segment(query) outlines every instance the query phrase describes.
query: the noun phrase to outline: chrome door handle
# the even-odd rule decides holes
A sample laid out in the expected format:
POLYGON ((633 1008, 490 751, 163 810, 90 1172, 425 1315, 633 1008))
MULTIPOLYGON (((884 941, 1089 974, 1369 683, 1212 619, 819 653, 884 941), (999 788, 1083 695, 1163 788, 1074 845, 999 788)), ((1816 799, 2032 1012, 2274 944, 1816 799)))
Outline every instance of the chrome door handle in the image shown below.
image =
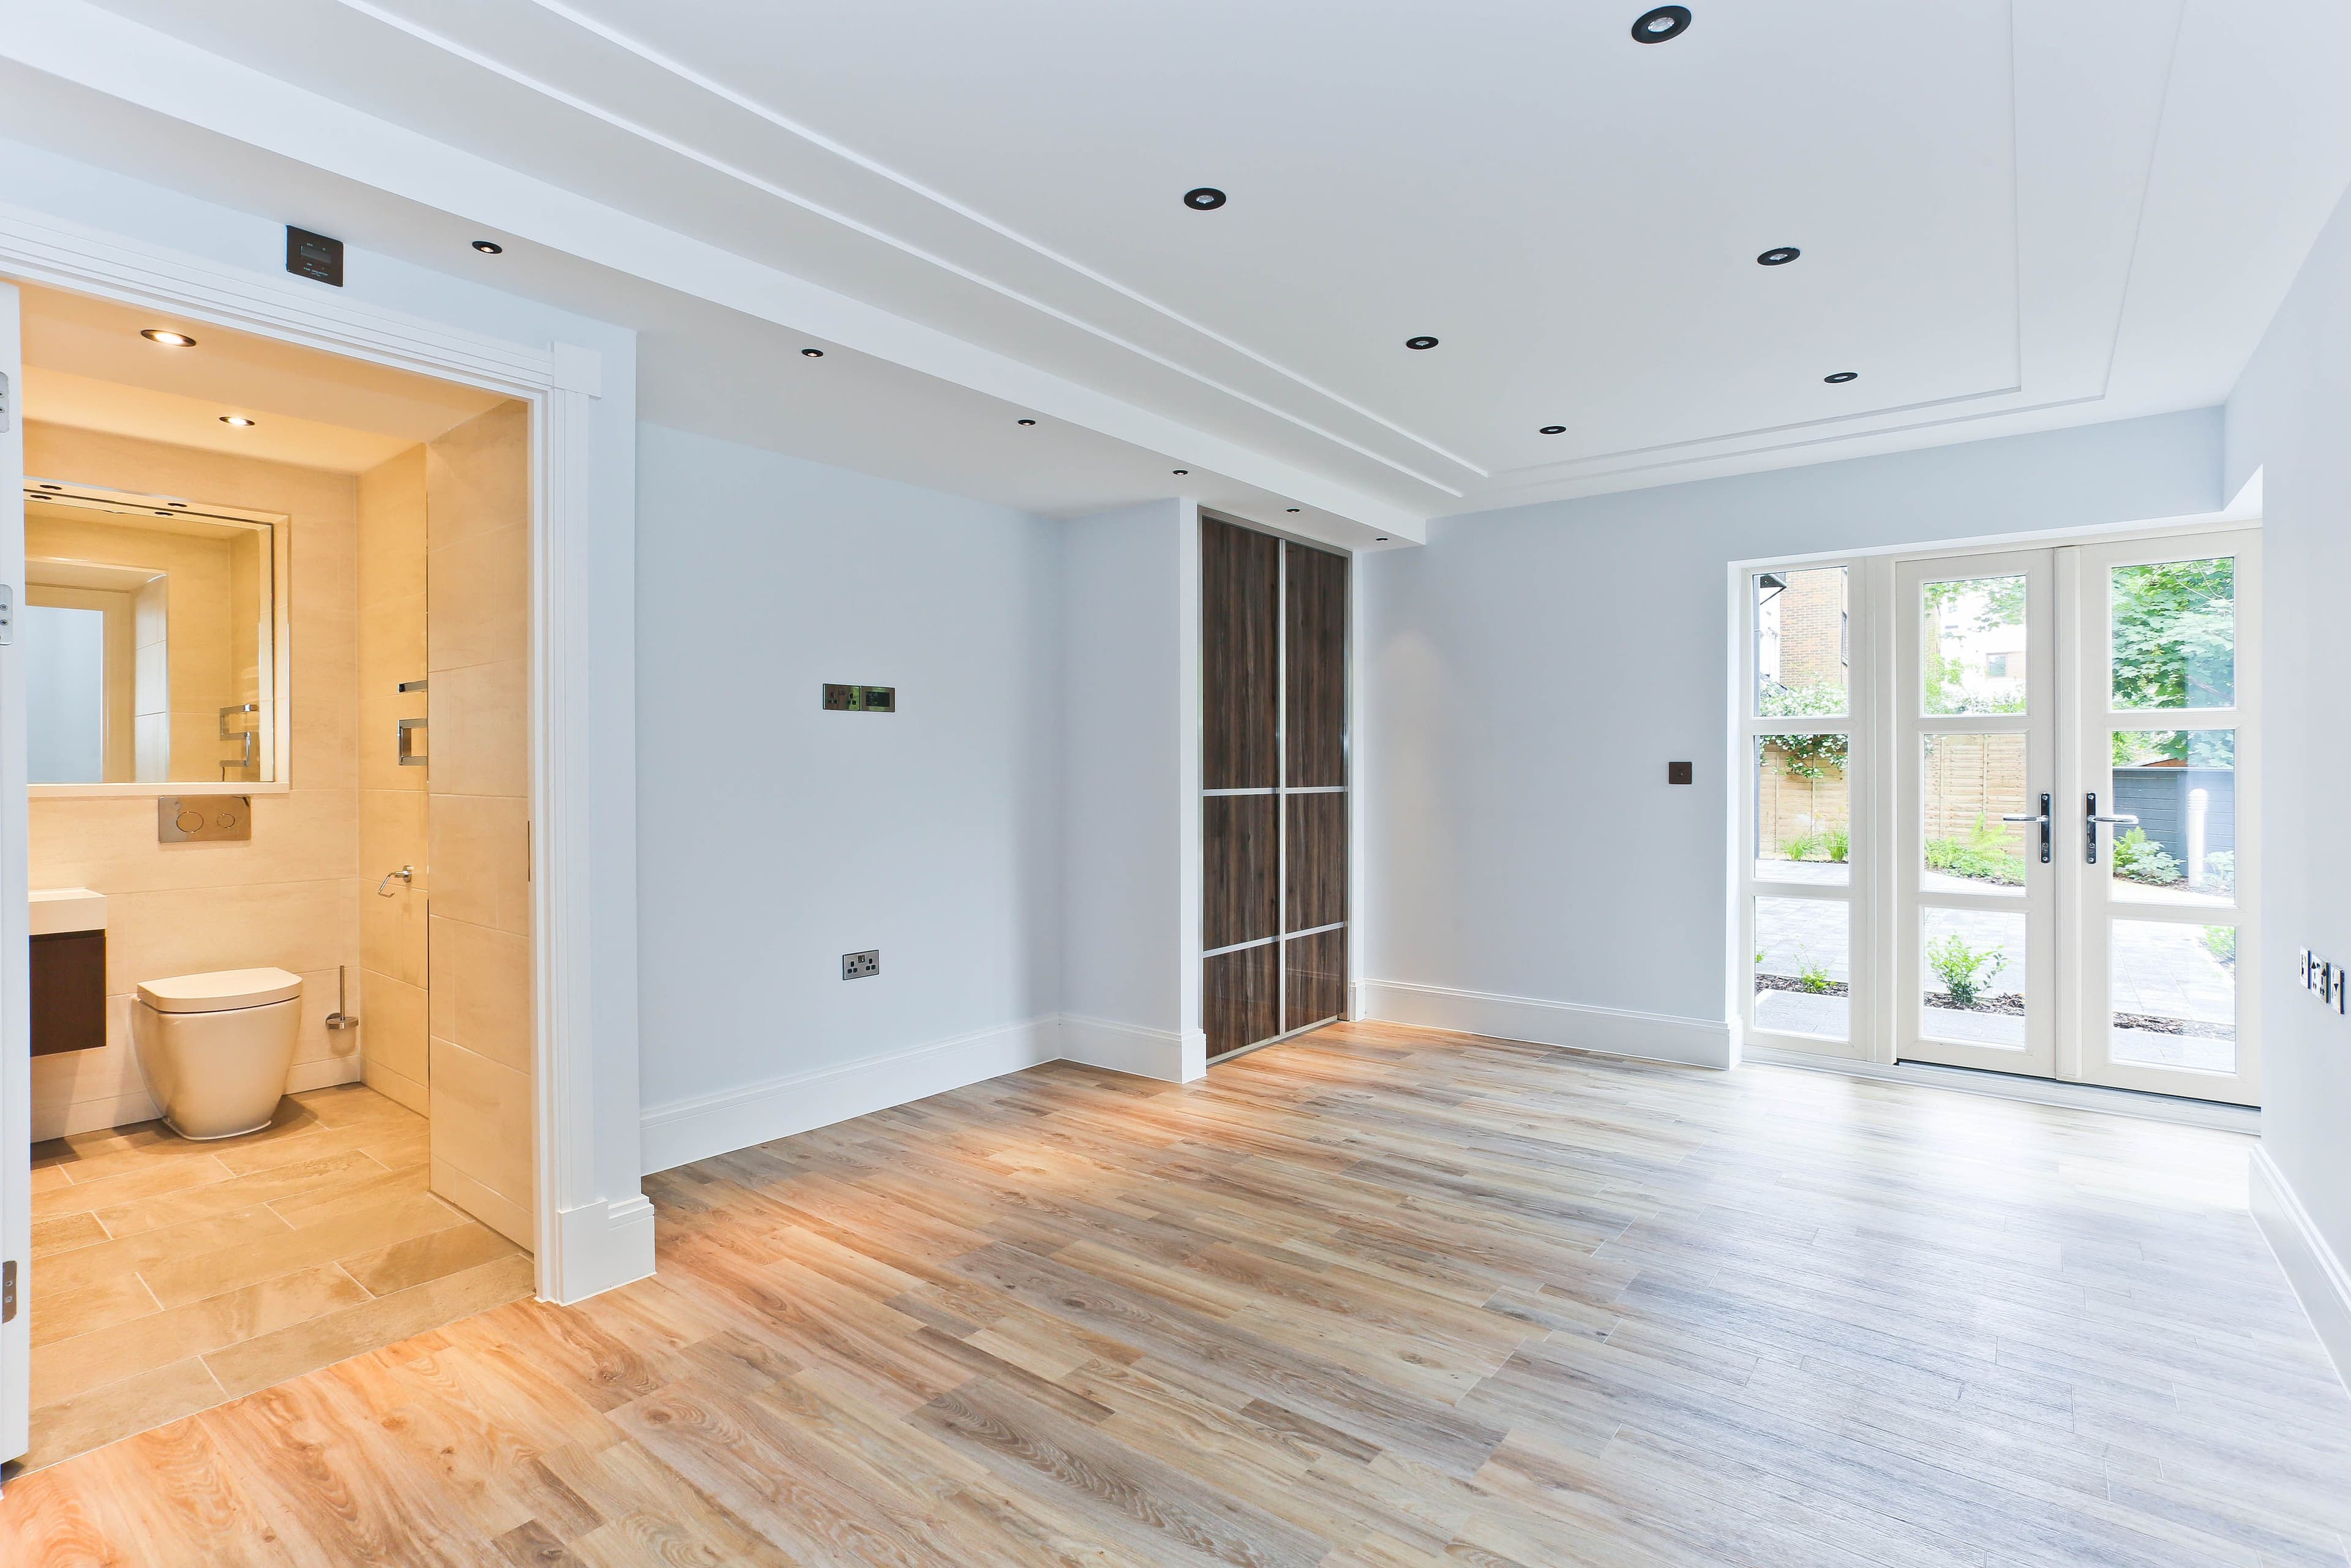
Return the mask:
POLYGON ((2098 811, 2097 794, 2091 792, 2086 795, 2085 821, 2085 863, 2095 864, 2098 862, 2097 838, 2099 823, 2138 825, 2139 818, 2131 814, 2103 814, 2098 811))
POLYGON ((2040 860, 2044 865, 2052 862, 2051 794, 2044 793, 2040 796, 2041 810, 2037 814, 2015 814, 2004 815, 2001 820, 2005 822, 2019 823, 2038 823, 2040 828, 2040 860))

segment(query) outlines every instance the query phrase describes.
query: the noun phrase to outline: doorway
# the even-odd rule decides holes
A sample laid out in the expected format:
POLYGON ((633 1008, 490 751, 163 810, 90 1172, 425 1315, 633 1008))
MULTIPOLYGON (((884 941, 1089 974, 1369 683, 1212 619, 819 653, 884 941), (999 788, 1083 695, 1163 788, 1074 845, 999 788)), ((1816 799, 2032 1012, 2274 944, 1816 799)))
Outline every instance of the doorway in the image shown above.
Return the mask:
POLYGON ((2258 953, 2259 530, 2239 527, 2019 549, 1966 549, 1798 565, 1745 573, 1748 787, 1742 917, 1752 963, 1745 1023, 1755 1044, 1877 1061, 1932 1063, 2246 1105, 2260 1103, 2258 997, 2236 985, 2240 953, 2258 953))

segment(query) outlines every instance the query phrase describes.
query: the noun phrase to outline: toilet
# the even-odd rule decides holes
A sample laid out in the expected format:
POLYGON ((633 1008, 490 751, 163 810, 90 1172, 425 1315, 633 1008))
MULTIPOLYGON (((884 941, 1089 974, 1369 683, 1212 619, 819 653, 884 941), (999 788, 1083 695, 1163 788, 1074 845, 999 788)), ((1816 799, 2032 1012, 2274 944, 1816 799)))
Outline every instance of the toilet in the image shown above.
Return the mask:
POLYGON ((285 1090, 299 1032, 301 978, 281 968, 263 967, 196 974, 140 982, 131 1019, 135 1052, 149 1091, 171 1129, 188 1140, 209 1140, 254 1132, 270 1124, 285 1090))

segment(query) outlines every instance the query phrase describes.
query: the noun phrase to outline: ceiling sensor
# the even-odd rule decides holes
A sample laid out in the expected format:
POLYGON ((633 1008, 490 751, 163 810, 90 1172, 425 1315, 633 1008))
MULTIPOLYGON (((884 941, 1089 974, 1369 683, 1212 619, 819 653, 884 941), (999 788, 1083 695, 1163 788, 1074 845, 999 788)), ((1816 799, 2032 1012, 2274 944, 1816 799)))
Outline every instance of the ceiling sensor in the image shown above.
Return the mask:
POLYGON ((800 350, 803 357, 817 359, 824 358, 824 350, 813 348, 805 348, 800 350))
POLYGON ((1539 434, 1549 435, 1554 435, 1565 433, 1566 427, 1562 425, 1554 424, 1541 427, 1539 434))
POLYGON ((173 348, 191 348, 196 346, 196 340, 191 336, 169 329, 150 329, 141 330, 140 334, 142 338, 162 346, 173 348))
POLYGON ((1213 211, 1226 204, 1228 198, 1225 192, 1217 188, 1203 186, 1192 189, 1185 193, 1183 200, 1187 207, 1196 211, 1213 211))
POLYGON ((257 423, 250 417, 236 415, 223 415, 218 417, 221 423, 236 427, 252 427, 257 423))
POLYGON ((1846 371, 1829 374, 1823 378, 1824 382, 1831 384, 1842 384, 1857 380, 1857 372, 1846 371))
POLYGON ((484 255, 496 256, 503 253, 503 246, 497 243, 485 239, 477 239, 472 242, 472 248, 484 255))
POLYGON ((1038 422, 1032 418, 1019 418, 1016 423, 1022 427, 1034 426, 1038 422))
POLYGON ((1688 7, 1679 5, 1668 5, 1656 7, 1642 15, 1632 26, 1631 35, 1635 40, 1646 44, 1661 43, 1678 37, 1691 26, 1692 15, 1688 7))
POLYGON ((1439 340, 1435 337, 1423 335, 1406 340, 1405 346, 1411 350, 1423 350, 1432 349, 1438 345, 1439 340))
POLYGON ((1766 267, 1778 267, 1786 265, 1799 258, 1802 253, 1799 248, 1792 246, 1782 246, 1770 249, 1761 254, 1755 258, 1758 264, 1766 267))

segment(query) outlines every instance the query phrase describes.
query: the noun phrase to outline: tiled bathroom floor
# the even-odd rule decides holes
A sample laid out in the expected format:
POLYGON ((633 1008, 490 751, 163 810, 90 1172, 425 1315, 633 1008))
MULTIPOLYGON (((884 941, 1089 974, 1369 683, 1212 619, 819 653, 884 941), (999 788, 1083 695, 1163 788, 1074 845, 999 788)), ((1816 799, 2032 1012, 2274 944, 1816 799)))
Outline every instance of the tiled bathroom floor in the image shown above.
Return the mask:
POLYGON ((272 1126, 241 1138, 191 1144, 153 1122, 35 1145, 34 1243, 29 1284, 33 1362, 31 1469, 530 1293, 531 1260, 502 1237, 429 1193, 427 1121, 369 1089, 351 1084, 288 1096, 272 1126))

